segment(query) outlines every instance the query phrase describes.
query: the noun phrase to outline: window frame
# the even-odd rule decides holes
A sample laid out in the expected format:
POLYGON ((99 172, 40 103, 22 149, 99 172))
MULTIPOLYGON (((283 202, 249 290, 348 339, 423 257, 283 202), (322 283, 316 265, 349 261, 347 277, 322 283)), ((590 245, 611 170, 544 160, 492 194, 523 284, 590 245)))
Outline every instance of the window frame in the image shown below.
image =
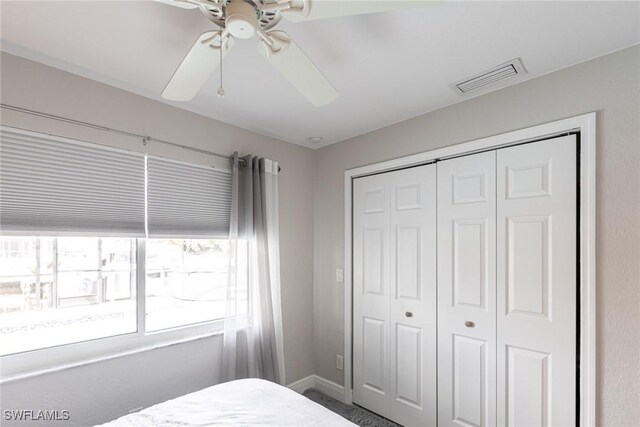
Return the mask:
POLYGON ((136 238, 136 332, 127 333, 32 350, 0 356, 0 384, 6 383, 42 374, 111 359, 134 353, 150 350, 221 334, 224 326, 225 318, 216 319, 154 331, 146 331, 146 238, 136 238))

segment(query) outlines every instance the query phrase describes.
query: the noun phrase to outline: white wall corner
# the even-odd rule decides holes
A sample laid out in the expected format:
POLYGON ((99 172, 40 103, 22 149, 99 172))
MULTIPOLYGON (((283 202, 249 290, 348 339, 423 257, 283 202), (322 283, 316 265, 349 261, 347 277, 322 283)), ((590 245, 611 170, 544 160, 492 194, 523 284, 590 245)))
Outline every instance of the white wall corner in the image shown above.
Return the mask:
POLYGON ((313 388, 321 392, 330 397, 344 403, 344 387, 336 383, 316 375, 310 375, 310 376, 303 378, 288 385, 288 388, 301 394, 308 389, 313 388))
POLYGON ((315 388, 315 375, 310 375, 305 377, 290 384, 287 387, 296 392, 301 394, 308 389, 315 388))

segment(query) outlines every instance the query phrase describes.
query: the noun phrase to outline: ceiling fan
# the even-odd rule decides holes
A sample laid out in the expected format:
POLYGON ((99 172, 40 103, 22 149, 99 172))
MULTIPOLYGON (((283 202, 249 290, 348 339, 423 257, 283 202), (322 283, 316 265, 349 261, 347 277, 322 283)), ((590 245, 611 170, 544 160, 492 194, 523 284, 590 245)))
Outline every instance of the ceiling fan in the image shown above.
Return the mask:
POLYGON ((222 59, 233 47, 236 39, 250 39, 257 34, 259 38, 258 49, 261 55, 270 63, 305 97, 315 106, 323 106, 331 103, 337 98, 338 92, 289 35, 283 31, 273 30, 282 18, 292 22, 299 22, 344 16, 373 13, 420 6, 431 2, 434 0, 411 0, 407 1, 395 0, 155 0, 184 9, 198 9, 220 29, 206 32, 200 35, 193 46, 184 58, 162 92, 162 98, 175 101, 187 101, 192 99, 205 83, 214 70, 219 66, 222 59))

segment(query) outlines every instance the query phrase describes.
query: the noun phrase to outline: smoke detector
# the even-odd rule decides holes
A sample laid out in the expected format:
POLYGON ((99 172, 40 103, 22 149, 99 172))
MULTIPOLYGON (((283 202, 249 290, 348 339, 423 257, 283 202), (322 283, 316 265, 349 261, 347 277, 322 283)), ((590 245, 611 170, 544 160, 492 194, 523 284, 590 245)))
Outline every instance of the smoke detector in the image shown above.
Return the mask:
POLYGON ((465 95, 469 93, 481 91, 490 88, 497 88, 503 85, 503 81, 515 78, 526 74, 526 70, 524 67, 520 58, 517 58, 510 61, 492 68, 476 75, 462 79, 454 83, 450 84, 451 88, 460 95, 465 95))
POLYGON ((318 144, 323 142, 323 137, 314 136, 316 137, 311 137, 307 138, 307 141, 312 144, 318 144))

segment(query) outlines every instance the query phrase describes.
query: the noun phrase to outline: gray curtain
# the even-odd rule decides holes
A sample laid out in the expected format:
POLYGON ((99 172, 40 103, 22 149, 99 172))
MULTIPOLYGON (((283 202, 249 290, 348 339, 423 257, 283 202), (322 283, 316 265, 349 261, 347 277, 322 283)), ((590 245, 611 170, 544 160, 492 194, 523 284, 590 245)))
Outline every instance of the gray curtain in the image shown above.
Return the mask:
POLYGON ((281 384, 285 384, 282 336, 282 323, 280 289, 278 206, 278 164, 272 160, 250 156, 239 159, 236 152, 233 159, 230 231, 229 271, 223 344, 223 377, 225 381, 250 377, 266 379, 281 384))

